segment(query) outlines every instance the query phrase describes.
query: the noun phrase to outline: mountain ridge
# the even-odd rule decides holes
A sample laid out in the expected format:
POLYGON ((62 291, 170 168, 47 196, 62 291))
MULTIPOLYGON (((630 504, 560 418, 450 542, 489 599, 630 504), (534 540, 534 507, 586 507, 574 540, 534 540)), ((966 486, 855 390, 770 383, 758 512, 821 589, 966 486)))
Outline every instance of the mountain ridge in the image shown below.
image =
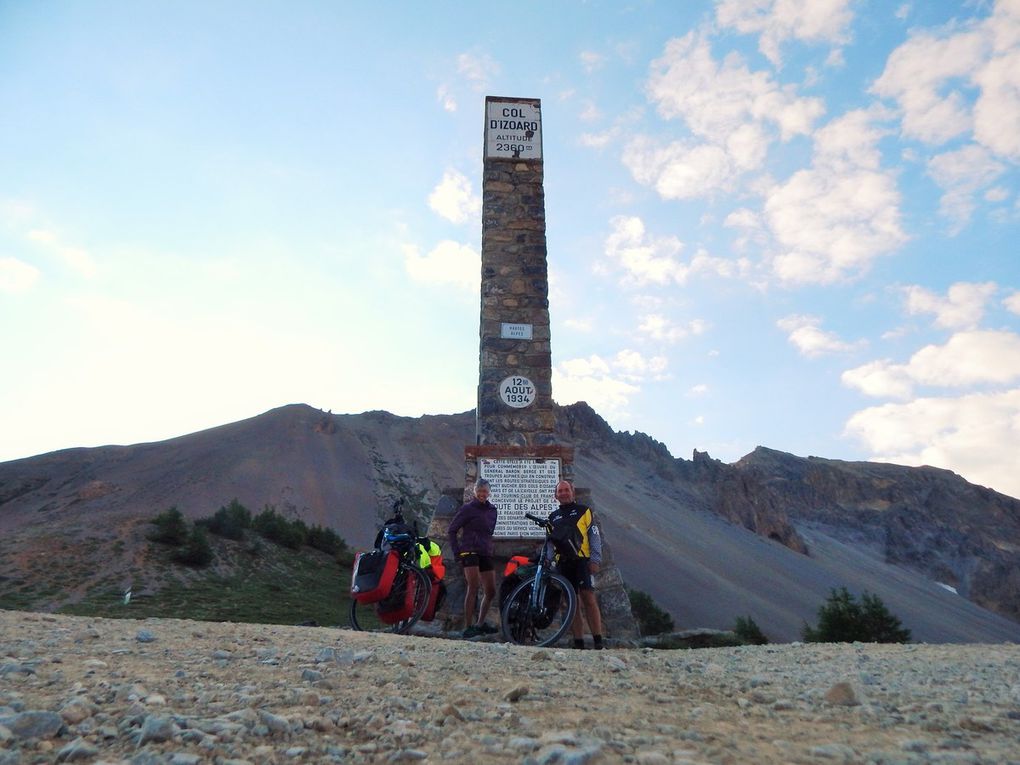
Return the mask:
MULTIPOLYGON (((672 456, 664 444, 645 434, 614 431, 589 405, 582 403, 556 408, 558 439, 576 449, 577 484, 588 488, 626 582, 655 596, 681 626, 727 628, 737 615, 750 615, 775 639, 794 639, 833 586, 876 592, 902 616, 917 638, 935 641, 1020 640, 1020 585, 1012 574, 1020 567, 1020 502, 941 470, 799 457, 762 446, 730 465, 694 449, 691 461, 672 456), (935 585, 936 581, 956 587, 959 597, 935 585), (954 524, 954 503, 967 504, 954 524)), ((463 448, 474 441, 474 412, 406 418, 380 410, 358 414, 333 414, 302 404, 288 404, 250 418, 160 442, 59 451, 0 464, 0 577, 32 576, 25 561, 42 554, 46 539, 106 539, 104 550, 112 550, 116 534, 129 553, 144 541, 144 522, 173 504, 191 519, 208 515, 234 498, 256 510, 268 504, 306 521, 336 528, 354 547, 368 545, 393 496, 404 496, 420 518, 427 515, 444 490, 463 485, 463 448)), ((116 568, 118 559, 110 555, 104 565, 116 568)))

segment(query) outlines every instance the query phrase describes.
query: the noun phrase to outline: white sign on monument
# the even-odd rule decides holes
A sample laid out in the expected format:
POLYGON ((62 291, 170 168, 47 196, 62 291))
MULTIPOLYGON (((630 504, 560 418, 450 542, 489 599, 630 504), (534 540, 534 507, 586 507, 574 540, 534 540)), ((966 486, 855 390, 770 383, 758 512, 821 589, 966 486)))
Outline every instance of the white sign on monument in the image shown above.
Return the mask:
POLYGON ((501 322, 501 339, 514 339, 533 340, 533 325, 525 323, 515 323, 501 322))
POLYGON ((536 390, 534 383, 528 378, 521 376, 512 376, 503 379, 499 385, 499 392, 501 400, 510 407, 521 408, 528 406, 535 400, 536 390))
POLYGON ((495 100, 487 100, 485 158, 500 158, 534 160, 542 160, 541 112, 539 103, 529 101, 495 100))
POLYGON ((497 459, 481 458, 479 462, 479 476, 490 482, 490 502, 497 507, 498 515, 494 536, 498 538, 544 537, 544 530, 525 517, 525 512, 545 519, 558 505, 555 496, 555 488, 560 476, 560 461, 556 459, 497 459))

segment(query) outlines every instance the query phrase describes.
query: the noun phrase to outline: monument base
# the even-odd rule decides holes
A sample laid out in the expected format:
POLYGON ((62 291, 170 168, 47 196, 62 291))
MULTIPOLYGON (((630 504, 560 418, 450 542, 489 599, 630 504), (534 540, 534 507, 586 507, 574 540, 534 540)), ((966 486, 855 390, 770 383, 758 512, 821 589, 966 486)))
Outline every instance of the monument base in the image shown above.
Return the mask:
MULTIPOLYGON (((573 447, 558 446, 518 447, 498 445, 473 445, 465 447, 465 487, 446 489, 431 522, 429 533, 445 550, 447 600, 435 617, 444 631, 458 631, 464 629, 464 602, 466 585, 462 567, 453 558, 448 539, 448 529, 456 510, 473 497, 473 486, 479 475, 480 460, 558 460, 560 468, 559 475, 548 489, 549 498, 548 509, 532 513, 544 518, 556 505, 554 495, 555 483, 561 480, 573 480, 573 447)), ((595 581, 605 637, 618 640, 633 640, 639 636, 622 577, 614 562, 610 546, 603 535, 603 563, 595 581)), ((496 575, 497 596, 486 620, 493 625, 499 625, 498 593, 504 567, 513 555, 534 555, 544 542, 544 533, 536 526, 533 536, 494 537, 494 560, 496 575)), ((575 487, 576 502, 591 505, 590 489, 575 487)), ((502 513, 506 512, 494 496, 492 501, 502 513)), ((586 621, 583 633, 591 634, 586 621)), ((599 508, 595 508, 597 523, 599 508)))

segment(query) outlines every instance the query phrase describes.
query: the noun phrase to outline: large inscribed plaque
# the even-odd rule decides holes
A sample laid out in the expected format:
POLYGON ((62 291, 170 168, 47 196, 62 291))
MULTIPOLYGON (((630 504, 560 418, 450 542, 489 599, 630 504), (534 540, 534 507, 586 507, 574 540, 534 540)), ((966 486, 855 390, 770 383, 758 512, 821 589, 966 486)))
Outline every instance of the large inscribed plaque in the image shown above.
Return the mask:
POLYGON ((555 496, 555 488, 560 478, 560 461, 556 459, 498 459, 480 458, 479 463, 479 476, 490 482, 490 502, 498 509, 498 518, 494 536, 498 538, 543 537, 545 532, 523 515, 529 513, 545 519, 558 505, 555 496))

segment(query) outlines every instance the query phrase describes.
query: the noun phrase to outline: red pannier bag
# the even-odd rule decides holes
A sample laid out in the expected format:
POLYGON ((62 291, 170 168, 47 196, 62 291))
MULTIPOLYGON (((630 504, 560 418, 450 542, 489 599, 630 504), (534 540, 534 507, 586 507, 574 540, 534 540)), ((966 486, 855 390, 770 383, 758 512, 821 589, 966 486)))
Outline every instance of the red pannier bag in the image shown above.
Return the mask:
POLYGON ((428 602, 421 618, 422 621, 429 622, 434 620, 437 611, 442 605, 445 599, 446 593, 446 586, 442 579, 437 577, 432 571, 428 571, 431 575, 431 589, 428 602))
POLYGON ((410 618, 414 612, 415 602, 416 578, 412 580, 411 575, 405 572, 392 588, 388 596, 376 603, 376 610, 380 620, 387 624, 393 624, 410 618))
POLYGON ((357 554, 352 571, 351 594, 358 603, 365 604, 378 602, 390 595, 398 568, 399 561, 398 552, 391 550, 385 551, 376 549, 371 551, 357 554))

